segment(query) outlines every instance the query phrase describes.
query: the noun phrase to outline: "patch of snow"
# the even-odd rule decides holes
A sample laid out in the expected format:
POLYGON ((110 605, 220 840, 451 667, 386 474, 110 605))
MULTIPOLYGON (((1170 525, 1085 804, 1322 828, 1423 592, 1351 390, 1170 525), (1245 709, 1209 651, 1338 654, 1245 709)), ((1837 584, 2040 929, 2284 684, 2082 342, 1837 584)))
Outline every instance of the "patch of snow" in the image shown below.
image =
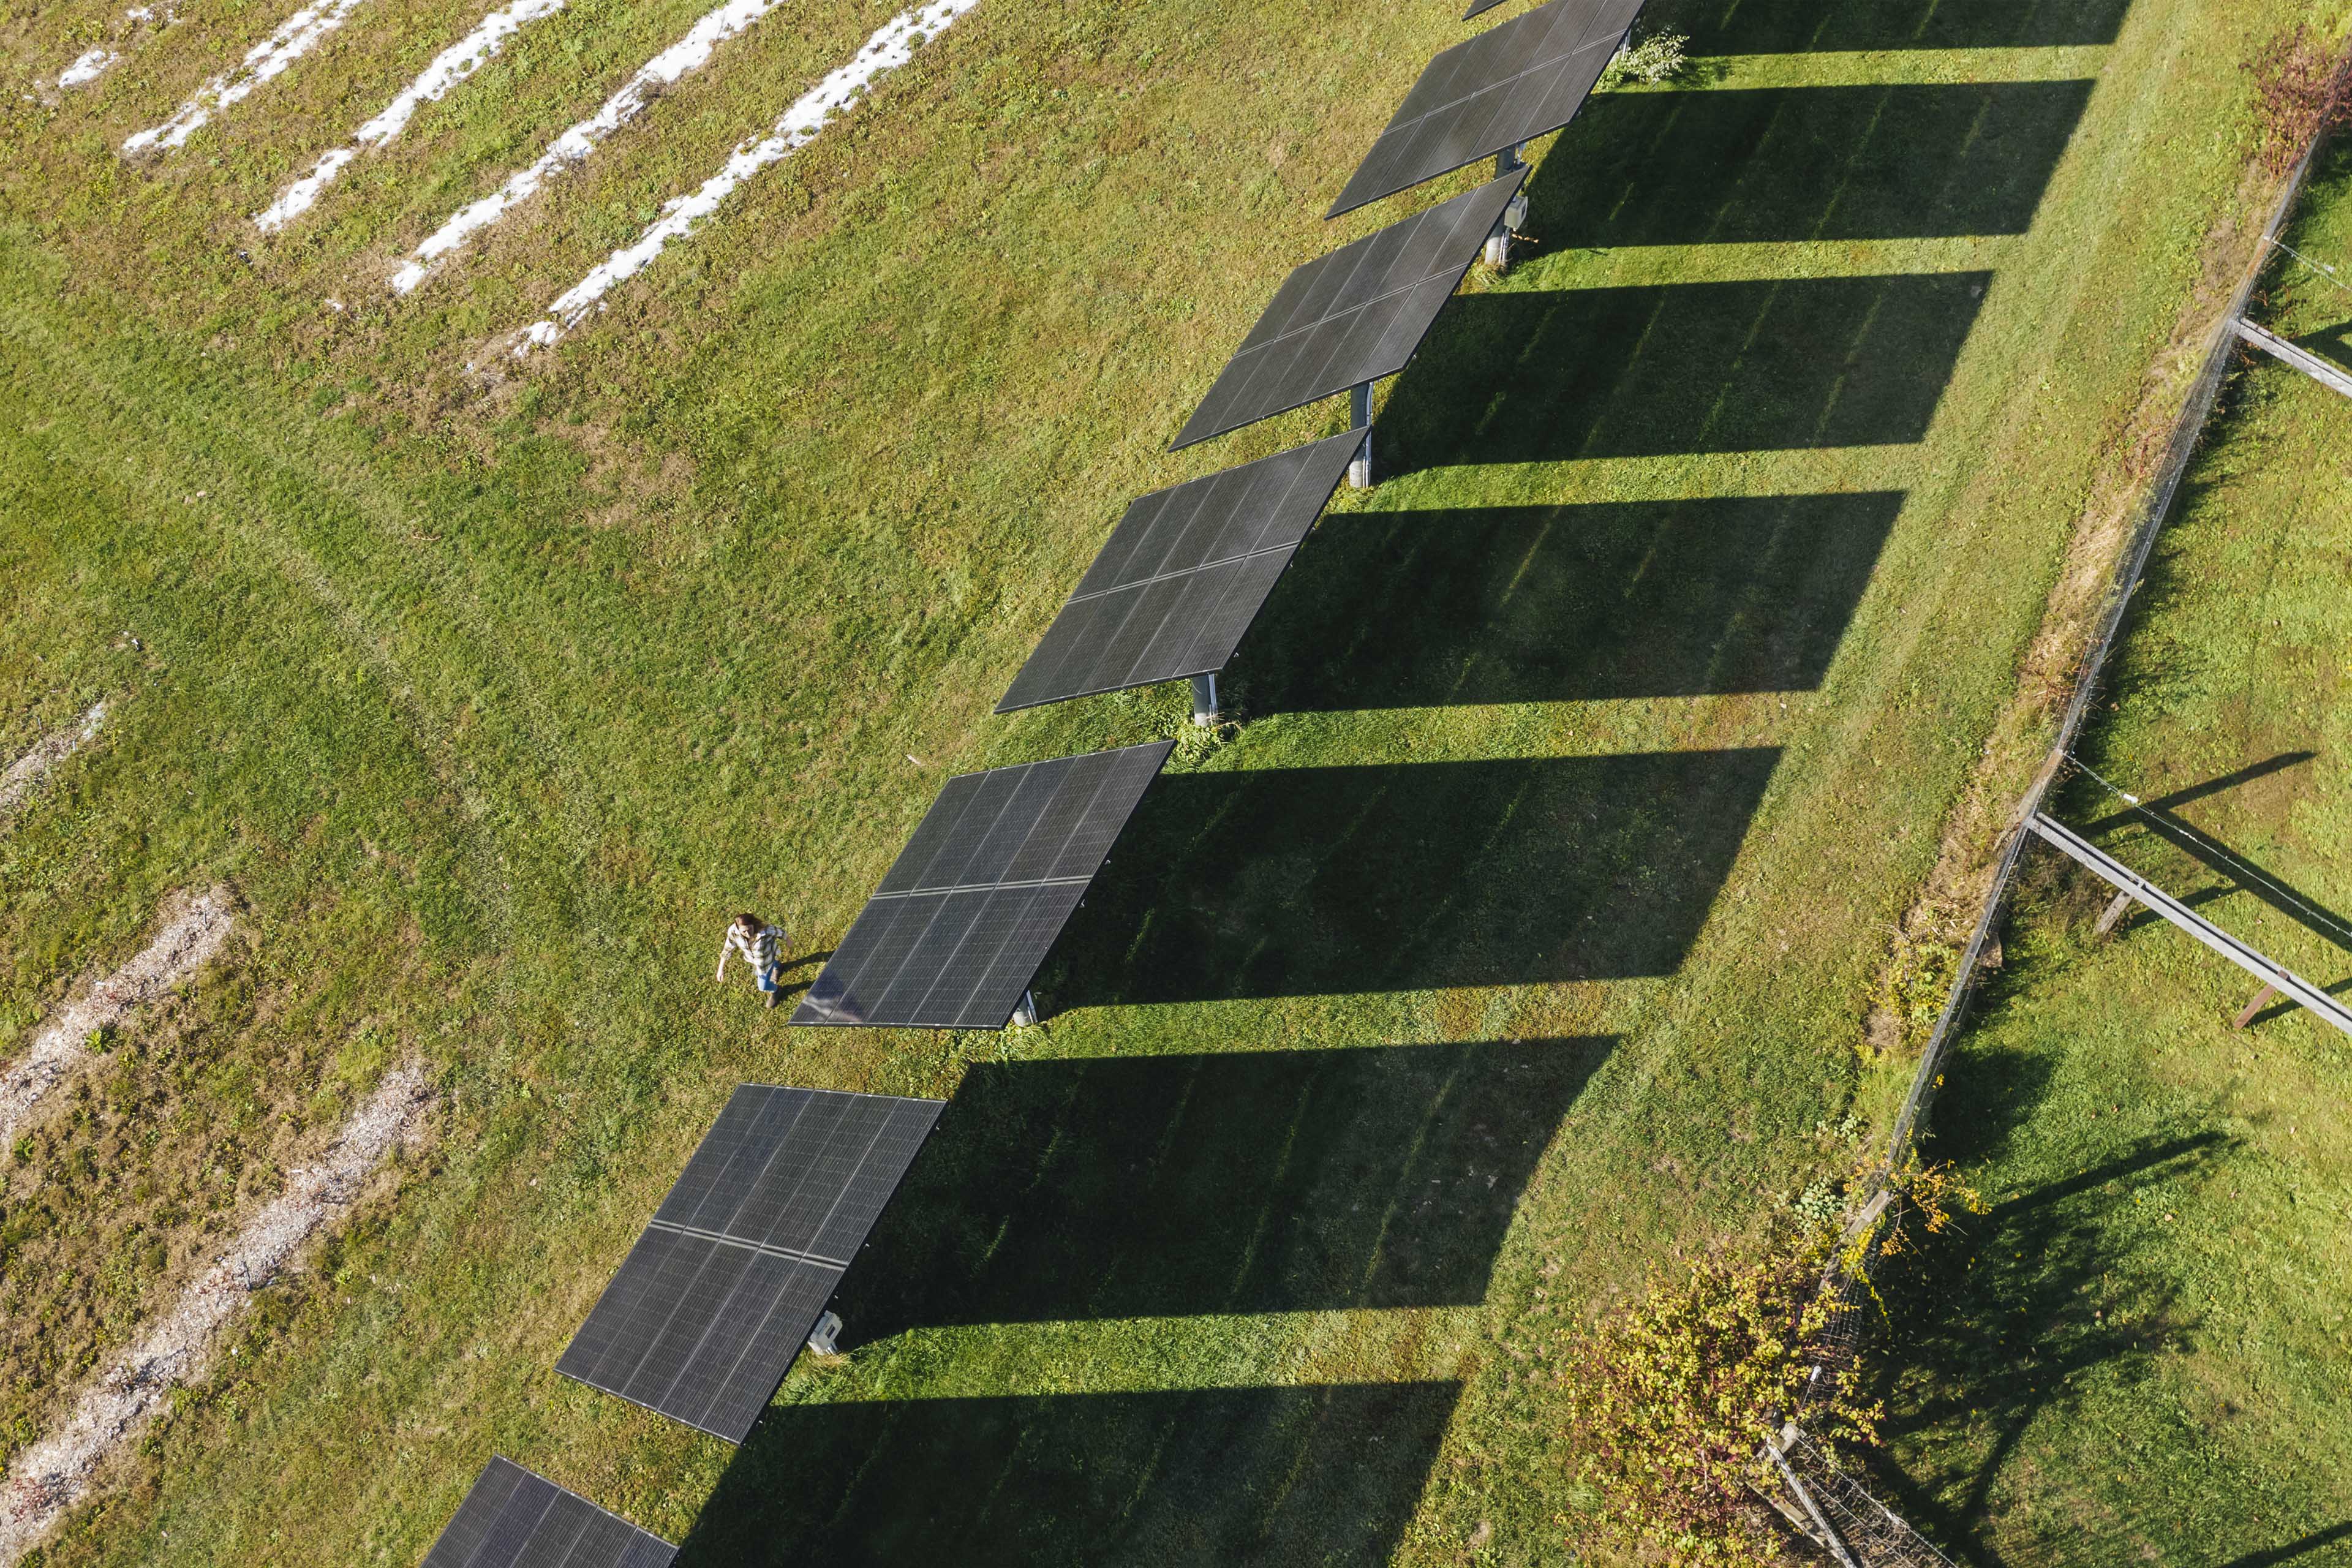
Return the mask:
POLYGON ((566 0, 519 0, 489 14, 470 34, 436 57, 420 75, 375 116, 358 128, 352 145, 324 153, 310 174, 292 183, 254 221, 263 231, 275 231, 309 209, 327 185, 364 150, 381 147, 398 136, 422 105, 439 100, 500 51, 506 40, 528 23, 562 11, 566 0))
POLYGON ((296 12, 261 43, 248 51, 236 68, 212 79, 163 124, 134 134, 124 142, 122 152, 129 155, 154 149, 174 150, 215 115, 247 98, 262 84, 283 73, 342 25, 363 0, 317 0, 296 12))
POLYGON ((291 1171, 281 1196, 249 1220, 226 1253, 184 1291, 170 1311, 110 1367, 86 1385, 74 1412, 62 1427, 20 1453, 0 1491, 0 1568, 12 1568, 88 1494, 101 1461, 132 1438, 175 1387, 204 1376, 217 1353, 219 1339, 253 1293, 272 1283, 334 1209, 346 1208, 357 1198, 368 1177, 415 1129, 432 1096, 420 1067, 411 1062, 390 1074, 316 1163, 291 1171))
POLYGON ((79 87, 94 80, 121 58, 118 52, 102 47, 90 49, 61 71, 56 84, 61 88, 79 87))
POLYGON ((210 959, 218 950, 232 927, 227 890, 215 888, 195 898, 168 921, 145 950, 54 1014, 22 1057, 0 1068, 0 1150, 11 1143, 20 1125, 52 1087, 88 1059, 87 1042, 95 1031, 114 1024, 138 1006, 156 997, 210 959))
POLYGON ((407 295, 426 279, 434 264, 500 219, 509 209, 534 195, 549 178, 579 166, 603 140, 635 118, 661 91, 706 65, 718 45, 743 33, 783 0, 729 0, 701 17, 685 36, 646 63, 594 114, 562 132, 536 162, 511 175, 499 190, 462 209, 425 239, 393 276, 390 286, 396 294, 407 295))
POLYGON ((104 721, 108 706, 101 700, 89 709, 77 730, 61 731, 40 741, 0 775, 0 821, 4 821, 17 807, 45 775, 96 736, 104 721))
POLYGON ((739 144, 721 169, 694 192, 666 204, 660 217, 632 245, 616 252, 550 304, 545 318, 526 329, 513 353, 521 358, 538 347, 552 345, 596 309, 604 294, 650 264, 670 242, 687 237, 743 182, 761 169, 788 157, 815 139, 835 115, 853 109, 877 79, 909 62, 916 49, 978 5, 980 0, 937 0, 934 4, 901 14, 875 33, 847 64, 831 73, 788 109, 765 139, 739 144))

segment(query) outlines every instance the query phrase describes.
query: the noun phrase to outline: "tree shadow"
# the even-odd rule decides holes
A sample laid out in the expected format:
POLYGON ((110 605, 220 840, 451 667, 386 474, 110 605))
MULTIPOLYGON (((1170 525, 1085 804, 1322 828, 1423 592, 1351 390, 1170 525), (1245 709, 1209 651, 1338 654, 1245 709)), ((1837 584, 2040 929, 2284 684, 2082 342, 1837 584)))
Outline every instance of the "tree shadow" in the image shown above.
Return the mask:
POLYGON ((2131 0, 1664 0, 1647 8, 1649 23, 1687 34, 1692 56, 1861 50, 2021 47, 2108 44, 2116 41, 2131 0))
POLYGON ((1381 418, 1383 462, 1400 468, 1907 444, 1924 439, 1992 276, 1988 271, 1701 283, 1468 295, 1453 301, 1446 331, 1433 339, 1412 374, 1401 378, 1381 418))
POLYGON ((2223 1564, 2221 1568, 2282 1568, 2327 1546, 2352 1540, 2352 1521, 2346 1521, 2277 1547, 2246 1553, 2223 1564))
MULTIPOLYGON (((2133 1202, 2132 1190, 2199 1179, 2240 1142, 2210 1129, 2185 1136, 2147 1140, 2076 1174, 2025 1190, 1966 1225, 1967 1244, 1930 1250, 1884 1288, 1895 1337, 1878 1377, 1891 1413, 1885 1434, 1912 1453, 1927 1455, 1906 1468, 1877 1467, 1895 1510, 1986 1564, 2002 1561, 1978 1531, 1996 1481, 2034 1423, 2074 1407, 2074 1379, 2095 1368, 2134 1379, 2153 1375, 2168 1345, 2194 1327, 2175 1280, 2139 1268, 2134 1250, 2107 1220, 2133 1202)), ((1937 1131, 1927 1158, 1965 1163, 2004 1153, 2008 1136, 2031 1109, 2028 1096, 2003 1105, 2004 1074, 1955 1069, 1936 1111, 1937 1131)))
POLYGON ((1057 1565, 1385 1564, 1416 1509, 1461 1388, 1450 1381, 923 1400, 800 1405, 771 1410, 730 1464, 677 1559, 680 1566, 767 1563, 1016 1565, 1037 1568, 1057 1565))
POLYGON ((1777 747, 1706 752, 1171 774, 1160 779, 1049 963, 1039 993, 1056 1007, 1380 992, 1664 975, 1678 968, 1726 879, 1780 754, 1777 747))
POLYGON ((1252 710, 1292 710, 1577 700, 1818 689, 1904 503, 1896 491, 1428 511, 1364 512, 1327 517, 1288 572, 1227 686, 1238 704, 1252 710))
POLYGON ((1517 1203, 1570 1105, 1614 1043, 1600 1037, 976 1064, 967 1073, 917 1167, 835 1300, 853 1343, 887 1337, 912 1326, 1481 1304, 1517 1203))
POLYGON ((1545 160, 1528 189, 1535 232, 1549 247, 1895 238, 2025 233, 2089 100, 2093 80, 2062 79, 1962 85, 1816 87, 1599 95, 1567 132, 1575 155, 1545 160))

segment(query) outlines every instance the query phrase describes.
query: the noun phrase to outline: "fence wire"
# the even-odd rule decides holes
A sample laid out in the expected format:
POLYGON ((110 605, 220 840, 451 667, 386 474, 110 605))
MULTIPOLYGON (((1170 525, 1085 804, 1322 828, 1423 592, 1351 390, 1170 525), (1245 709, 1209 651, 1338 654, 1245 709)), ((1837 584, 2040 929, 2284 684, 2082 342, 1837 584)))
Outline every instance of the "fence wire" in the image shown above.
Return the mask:
POLYGON ((1874 1496, 1850 1472, 1840 1468, 1812 1438, 1798 1428, 1781 1450, 1790 1468, 1811 1493, 1813 1502, 1861 1568, 1958 1568, 1952 1560, 1874 1496))

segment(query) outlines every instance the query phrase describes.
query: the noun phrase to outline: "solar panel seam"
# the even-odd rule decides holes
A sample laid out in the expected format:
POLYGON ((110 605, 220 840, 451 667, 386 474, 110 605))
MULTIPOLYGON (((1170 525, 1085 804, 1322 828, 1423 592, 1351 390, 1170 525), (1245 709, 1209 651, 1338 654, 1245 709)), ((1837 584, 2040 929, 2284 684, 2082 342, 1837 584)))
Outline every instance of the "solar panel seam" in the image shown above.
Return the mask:
POLYGON ((723 1234, 657 1220, 647 1221, 649 1227, 686 1236, 792 1261, 809 1262, 846 1268, 848 1260, 828 1258, 814 1253, 751 1241, 723 1234))
POLYGON ((1296 548, 1295 545, 1277 545, 1255 549, 1215 558, 1197 564, 1124 583, 1089 594, 1076 594, 1066 603, 1072 605, 1094 602, 1116 593, 1130 592, 1262 555, 1296 548))
MULTIPOLYGON (((890 1123, 890 1113, 896 1110, 896 1106, 885 1108, 885 1114, 867 1138, 856 1162, 853 1163, 851 1175, 837 1190, 833 1203, 827 1211, 827 1220, 839 1212, 841 1205, 847 1195, 850 1188, 856 1179, 856 1173, 863 1169, 865 1163, 872 1154, 890 1123)), ((780 1310, 781 1304, 771 1308, 766 1319, 772 1320, 776 1310, 780 1310)), ((735 1363, 735 1368, 740 1367, 743 1357, 740 1354, 735 1363)), ((773 1391, 772 1386, 766 1392, 772 1397, 773 1391)), ((821 1224, 816 1229, 820 1235, 824 1227, 821 1224)), ((843 1264, 840 1268, 845 1271, 846 1265, 843 1264)), ((761 1403, 765 1403, 764 1396, 761 1403)))
POLYGON ((1526 181, 1524 167, 1298 268, 1243 346, 1227 363, 1171 447, 1177 450, 1402 370, 1475 260, 1481 244, 1526 181), (1324 292, 1328 279, 1361 279, 1370 292, 1342 310, 1334 302, 1348 296, 1324 292), (1377 275, 1366 272, 1367 260, 1379 257, 1377 275))
MULTIPOLYGON (((924 1006, 945 983, 960 954, 979 927, 987 906, 983 903, 957 942, 956 947, 940 963, 932 983, 916 1001, 913 1016, 919 1016, 924 1006)), ((1023 850, 1034 838, 1052 810, 1061 791, 1069 787, 1072 774, 1078 770, 1073 768, 1066 771, 1057 780, 1055 795, 1045 802, 1023 840, 1023 850)), ((1114 770, 1106 767, 1098 770, 1087 803, 1088 810, 1111 781, 1114 770)), ((1020 884, 998 884, 990 889, 992 894, 1001 890, 1016 890, 1020 884)), ((1004 862, 1008 870, 1019 861, 1021 852, 1017 851, 1004 862)), ((1078 817, 1083 822, 1086 813, 1082 809, 1078 817)), ((956 1016, 961 1016, 963 1009, 960 1007, 956 1016)), ((964 1000, 968 1004, 971 998, 968 993, 964 1000)), ((998 952, 1002 952, 1003 943, 1000 942, 998 952)))

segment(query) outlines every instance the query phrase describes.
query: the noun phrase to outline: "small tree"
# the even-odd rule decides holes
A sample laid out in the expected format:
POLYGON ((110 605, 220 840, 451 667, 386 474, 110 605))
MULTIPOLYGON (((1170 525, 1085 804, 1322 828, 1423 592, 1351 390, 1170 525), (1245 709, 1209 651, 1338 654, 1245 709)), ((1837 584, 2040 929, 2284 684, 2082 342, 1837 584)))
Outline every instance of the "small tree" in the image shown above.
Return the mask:
MULTIPOLYGON (((1760 1247, 1744 1254, 1717 1249, 1692 1263, 1680 1275, 1653 1274, 1644 1300, 1570 1332, 1559 1377, 1569 1441, 1579 1456, 1581 1479, 1601 1492, 1602 1531, 1622 1547, 1653 1550, 1693 1568, 1759 1568, 1780 1558, 1781 1538, 1759 1502, 1779 1481, 1766 1446, 1802 1402, 1807 1431, 1826 1447, 1853 1449, 1875 1442, 1882 1407, 1861 1395, 1859 1366, 1834 1342, 1853 1293, 1824 1289, 1833 1277, 1865 1284, 1874 1263, 1905 1247, 1900 1223, 1874 1224, 1850 1237, 1791 1207, 1760 1247)), ((1911 1169, 1891 1184, 1929 1231, 1944 1229, 1955 1207, 1980 1213, 1982 1202, 1942 1171, 1911 1169)))
POLYGON ((1661 85, 1680 76, 1685 66, 1686 36, 1668 30, 1654 29, 1636 40, 1626 43, 1605 66, 1595 86, 1604 90, 1634 83, 1661 85))

